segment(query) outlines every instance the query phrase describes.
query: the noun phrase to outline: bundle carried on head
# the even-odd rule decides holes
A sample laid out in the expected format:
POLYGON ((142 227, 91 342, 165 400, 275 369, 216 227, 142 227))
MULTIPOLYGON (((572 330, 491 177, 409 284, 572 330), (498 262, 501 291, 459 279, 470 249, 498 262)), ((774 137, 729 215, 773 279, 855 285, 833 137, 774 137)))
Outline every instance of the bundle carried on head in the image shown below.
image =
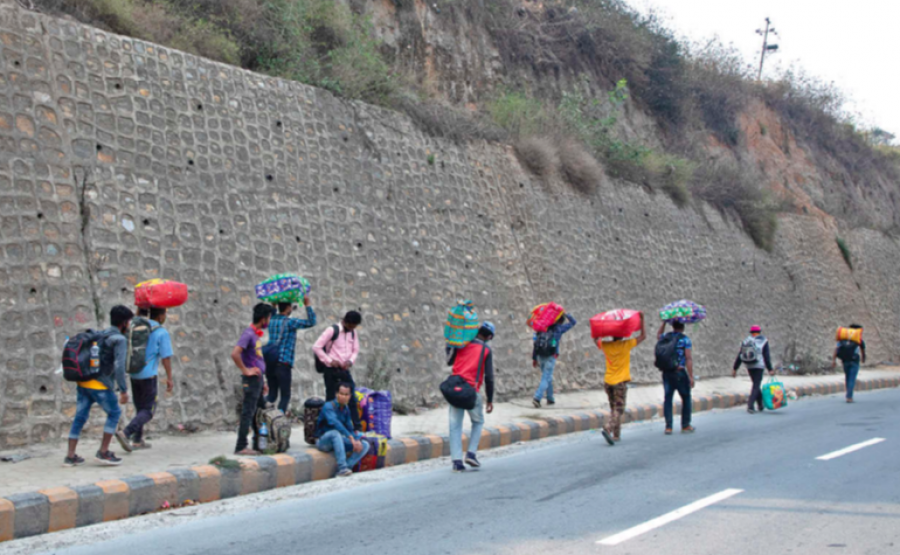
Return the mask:
POLYGON ((628 309, 615 309, 610 311, 604 312, 596 315, 590 319, 591 336, 594 340, 604 337, 614 337, 625 338, 630 336, 640 329, 641 321, 641 312, 628 309))
POLYGON ((862 343, 863 328, 859 327, 838 327, 836 334, 836 339, 838 342, 843 341, 850 341, 859 345, 862 343))
POLYGON ((705 307, 689 300, 680 300, 667 305, 660 310, 660 319, 669 322, 679 322, 685 324, 691 324, 699 322, 706 318, 707 313, 705 307))
POLYGON ((545 331, 551 326, 560 320, 565 314, 563 307, 553 302, 549 302, 537 306, 533 308, 529 317, 526 322, 528 326, 532 328, 535 332, 540 333, 545 331))
POLYGON ((288 273, 284 274, 278 274, 271 277, 258 284, 255 289, 257 298, 264 302, 273 303, 297 303, 302 302, 304 296, 308 294, 310 290, 310 283, 305 279, 297 275, 288 273))
POLYGON ((479 327, 478 315, 471 300, 459 300, 456 305, 449 311, 444 330, 444 336, 449 346, 454 347, 463 347, 473 340, 477 335, 479 327))
POLYGON ((136 285, 134 294, 135 300, 135 305, 140 308, 172 308, 180 306, 186 302, 188 298, 188 292, 187 285, 179 282, 161 279, 154 279, 142 282, 136 285))

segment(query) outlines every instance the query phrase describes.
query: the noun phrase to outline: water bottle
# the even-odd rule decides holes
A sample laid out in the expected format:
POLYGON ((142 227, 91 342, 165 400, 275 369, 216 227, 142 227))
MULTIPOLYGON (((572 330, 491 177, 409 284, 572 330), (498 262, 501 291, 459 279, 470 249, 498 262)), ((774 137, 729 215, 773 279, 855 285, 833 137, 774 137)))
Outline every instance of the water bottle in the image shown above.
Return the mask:
POLYGON ((100 364, 100 350, 97 342, 93 342, 92 346, 90 350, 90 368, 99 368, 100 364))
POLYGON ((267 447, 267 443, 268 429, 266 423, 261 423, 259 431, 258 446, 260 451, 265 451, 267 447))

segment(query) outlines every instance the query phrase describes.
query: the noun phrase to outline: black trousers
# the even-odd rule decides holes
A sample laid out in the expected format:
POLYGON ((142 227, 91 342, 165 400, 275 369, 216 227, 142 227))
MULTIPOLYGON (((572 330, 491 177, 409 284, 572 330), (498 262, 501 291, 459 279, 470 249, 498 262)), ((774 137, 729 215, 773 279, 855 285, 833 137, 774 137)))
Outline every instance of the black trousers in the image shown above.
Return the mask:
POLYGON ((126 437, 130 437, 132 441, 139 443, 143 441, 143 429, 153 418, 157 404, 158 390, 158 378, 154 376, 146 379, 131 379, 133 401, 137 412, 132 421, 128 424, 124 430, 126 437))
POLYGON ((764 409, 763 400, 761 390, 761 386, 764 373, 764 368, 760 368, 756 369, 747 369, 752 381, 752 388, 748 400, 748 409, 753 409, 755 402, 759 411, 763 411, 764 409))
POLYGON ((251 429, 253 430, 253 449, 258 450, 258 431, 253 424, 257 409, 265 407, 265 398, 262 394, 263 386, 263 378, 256 376, 241 376, 243 397, 240 423, 235 452, 243 451, 248 445, 247 436, 251 429))
POLYGON ((325 368, 324 377, 326 392, 326 402, 335 399, 338 388, 341 383, 348 383, 351 387, 351 395, 349 404, 353 426, 356 431, 361 431, 361 426, 355 393, 355 383, 349 370, 345 370, 338 368, 325 368))
POLYGON ((286 414, 290 404, 291 394, 292 372, 292 367, 284 363, 279 362, 274 368, 267 368, 266 373, 266 378, 269 389, 269 393, 266 399, 269 403, 273 403, 280 397, 278 404, 279 410, 286 414))

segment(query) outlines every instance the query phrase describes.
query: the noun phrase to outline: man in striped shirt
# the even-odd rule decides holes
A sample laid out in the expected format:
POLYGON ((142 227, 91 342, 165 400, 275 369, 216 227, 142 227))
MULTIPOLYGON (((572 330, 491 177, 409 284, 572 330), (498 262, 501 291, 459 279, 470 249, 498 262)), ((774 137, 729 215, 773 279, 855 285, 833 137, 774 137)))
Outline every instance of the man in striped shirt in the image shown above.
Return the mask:
POLYGON ((278 408, 287 415, 291 396, 292 370, 294 365, 297 330, 306 329, 316 326, 316 314, 311 306, 309 295, 303 297, 303 303, 306 308, 307 319, 290 318, 294 308, 292 303, 278 303, 278 313, 272 317, 268 327, 269 335, 269 344, 277 345, 277 364, 265 370, 269 391, 266 401, 273 404, 279 397, 278 408))

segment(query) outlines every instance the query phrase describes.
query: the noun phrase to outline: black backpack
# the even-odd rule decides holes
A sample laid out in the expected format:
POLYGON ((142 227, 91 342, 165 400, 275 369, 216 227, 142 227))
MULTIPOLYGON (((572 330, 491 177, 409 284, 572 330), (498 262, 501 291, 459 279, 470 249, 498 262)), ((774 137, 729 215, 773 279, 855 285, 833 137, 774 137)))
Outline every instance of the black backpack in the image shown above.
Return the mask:
POLYGON ((847 340, 843 340, 838 343, 837 352, 837 356, 841 361, 846 362, 853 360, 856 356, 858 351, 859 345, 853 341, 847 340))
POLYGON ((109 336, 101 331, 96 331, 88 329, 68 339, 63 349, 62 360, 63 376, 66 381, 75 382, 82 382, 92 380, 102 375, 111 375, 114 355, 112 349, 106 347, 106 340, 109 336), (95 342, 98 346, 100 351, 99 356, 99 364, 93 367, 91 363, 91 348, 95 342))
POLYGON ((132 320, 126 333, 127 345, 126 368, 128 374, 137 374, 143 371, 146 365, 146 351, 149 341, 150 336, 154 330, 149 319, 139 316, 135 316, 132 320))
MULTIPOLYGON (((328 368, 314 353, 313 355, 315 366, 316 371, 323 375, 328 368)), ((329 342, 333 345, 334 341, 338 338, 340 331, 339 325, 335 323, 332 327, 332 336, 329 342)), ((355 331, 350 331, 351 337, 355 335, 355 331)), ((324 349, 326 353, 330 350, 330 347, 324 349)))
POLYGON ((537 356, 546 357, 553 356, 556 354, 557 350, 558 341, 554 332, 550 330, 542 332, 538 332, 535 337, 534 344, 535 353, 537 356))
POLYGON ((683 335, 679 333, 671 333, 663 336, 658 342, 655 349, 655 366, 661 371, 666 372, 677 371, 680 367, 680 362, 678 354, 678 344, 683 335))

